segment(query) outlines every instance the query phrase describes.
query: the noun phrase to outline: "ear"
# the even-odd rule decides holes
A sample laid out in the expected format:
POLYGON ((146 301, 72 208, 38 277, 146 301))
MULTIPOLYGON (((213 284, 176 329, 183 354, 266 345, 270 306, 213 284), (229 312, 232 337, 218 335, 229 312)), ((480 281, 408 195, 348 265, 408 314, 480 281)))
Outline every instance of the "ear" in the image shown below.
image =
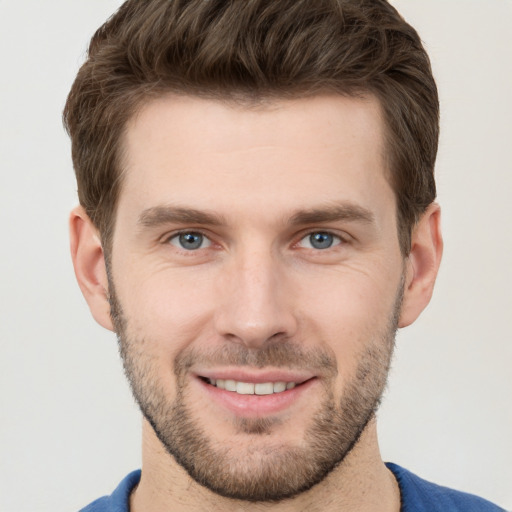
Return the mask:
POLYGON ((432 203, 425 212, 414 228, 412 233, 410 254, 405 261, 405 278, 404 293, 399 322, 399 327, 406 327, 414 322, 430 301, 441 260, 443 248, 443 241, 441 231, 441 217, 440 206, 436 203, 432 203))
POLYGON ((100 325, 110 330, 114 330, 110 315, 110 305, 108 299, 108 283, 104 255, 98 231, 83 208, 79 206, 72 210, 69 221, 71 254, 76 277, 81 290, 93 316, 100 325))

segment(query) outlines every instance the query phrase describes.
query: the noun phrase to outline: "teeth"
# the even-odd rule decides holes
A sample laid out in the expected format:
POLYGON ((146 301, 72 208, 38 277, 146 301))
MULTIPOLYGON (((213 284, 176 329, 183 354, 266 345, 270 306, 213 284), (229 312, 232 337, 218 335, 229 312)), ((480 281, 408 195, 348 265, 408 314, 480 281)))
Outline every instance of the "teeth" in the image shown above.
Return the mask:
POLYGON ((231 380, 217 379, 209 379, 210 384, 220 389, 223 389, 245 395, 269 395, 275 393, 280 393, 292 389, 296 386, 296 382, 275 382, 259 383, 255 384, 231 380))
POLYGON ((237 386, 237 385, 236 381, 232 380, 225 380, 225 389, 228 391, 232 391, 236 392, 237 386))
MULTIPOLYGON (((276 393, 282 392, 286 390, 287 388, 287 384, 284 382, 275 382, 273 386, 273 392, 276 393)), ((293 382, 289 384, 291 384, 296 385, 293 382)))
POLYGON ((251 383, 237 382, 236 385, 236 392, 239 394, 250 395, 255 393, 255 385, 251 383))
POLYGON ((273 394, 274 392, 274 385, 270 382, 268 383, 259 383, 255 385, 254 390, 255 394, 260 395, 266 395, 273 394))

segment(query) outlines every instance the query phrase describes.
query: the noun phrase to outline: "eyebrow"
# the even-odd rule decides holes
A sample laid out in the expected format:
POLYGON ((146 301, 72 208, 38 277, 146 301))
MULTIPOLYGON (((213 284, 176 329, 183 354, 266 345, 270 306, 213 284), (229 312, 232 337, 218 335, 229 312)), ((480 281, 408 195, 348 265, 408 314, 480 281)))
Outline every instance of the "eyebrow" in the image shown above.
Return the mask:
POLYGON ((355 221, 370 224, 374 222, 374 214, 369 210, 361 206, 350 203, 345 204, 333 205, 320 208, 316 208, 299 211, 292 216, 289 222, 293 225, 310 224, 339 221, 355 221))
POLYGON ((146 209, 139 215, 138 224, 147 227, 155 227, 161 225, 174 223, 183 224, 196 224, 216 226, 227 224, 222 216, 210 212, 191 208, 168 206, 157 206, 146 209))
MULTIPOLYGON (((214 226, 220 226, 228 224, 222 215, 207 211, 192 208, 167 205, 153 207, 146 209, 139 215, 138 222, 139 225, 149 228, 167 224, 194 224, 214 226)), ((370 224, 374 222, 374 214, 369 210, 361 206, 350 203, 340 204, 330 205, 323 207, 300 210, 293 214, 286 223, 290 225, 303 225, 327 222, 344 221, 355 221, 370 224)))

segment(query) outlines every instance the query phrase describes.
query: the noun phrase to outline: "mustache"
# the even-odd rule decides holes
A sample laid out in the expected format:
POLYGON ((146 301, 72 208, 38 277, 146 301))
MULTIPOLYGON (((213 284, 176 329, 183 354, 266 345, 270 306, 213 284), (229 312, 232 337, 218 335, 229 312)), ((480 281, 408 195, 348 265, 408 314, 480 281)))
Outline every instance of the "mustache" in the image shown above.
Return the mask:
POLYGON ((308 349, 286 340, 287 341, 271 341, 259 348, 249 348, 239 343, 232 343, 214 347, 200 349, 196 347, 187 347, 176 356, 174 369, 177 375, 186 373, 194 366, 236 366, 258 368, 273 367, 299 370, 303 369, 327 376, 335 376, 337 372, 336 358, 331 350, 323 347, 308 349))

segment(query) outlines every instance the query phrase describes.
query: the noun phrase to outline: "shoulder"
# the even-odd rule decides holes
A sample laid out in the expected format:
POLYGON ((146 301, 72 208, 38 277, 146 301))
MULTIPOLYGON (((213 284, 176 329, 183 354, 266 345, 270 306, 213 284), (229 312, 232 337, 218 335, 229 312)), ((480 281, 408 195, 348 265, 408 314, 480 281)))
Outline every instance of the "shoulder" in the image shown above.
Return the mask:
POLYGON ((129 498, 132 491, 139 482, 141 473, 140 470, 136 470, 125 477, 111 495, 100 498, 96 500, 80 510, 80 512, 129 512, 129 498))
POLYGON ((405 469, 395 464, 387 463, 386 465, 393 473, 398 482, 400 488, 402 501, 402 512, 506 512, 502 508, 476 496, 437 485, 422 479, 405 469))

